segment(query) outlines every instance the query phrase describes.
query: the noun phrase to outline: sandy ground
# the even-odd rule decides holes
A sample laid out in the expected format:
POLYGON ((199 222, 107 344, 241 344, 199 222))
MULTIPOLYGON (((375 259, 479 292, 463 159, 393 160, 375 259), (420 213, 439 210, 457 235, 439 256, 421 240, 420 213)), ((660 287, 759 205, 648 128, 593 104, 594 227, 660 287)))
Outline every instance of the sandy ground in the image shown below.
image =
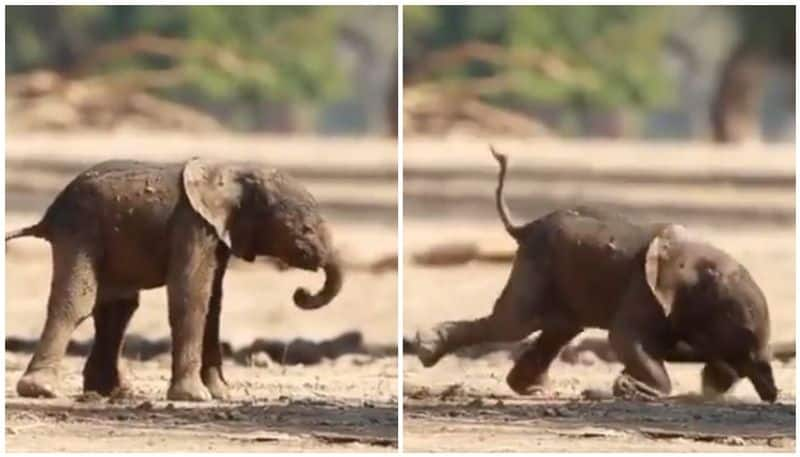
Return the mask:
MULTIPOLYGON (((169 375, 169 357, 130 364, 138 399, 131 402, 79 401, 83 358, 69 357, 64 361, 64 400, 33 400, 19 398, 13 389, 30 356, 6 352, 6 443, 8 451, 301 451, 390 451, 397 446, 397 359, 347 356, 313 366, 243 367, 226 361, 226 372, 235 400, 197 405, 164 402, 169 375)), ((7 140, 6 177, 6 229, 35 222, 55 195, 76 173, 96 162, 114 157, 173 162, 196 156, 263 161, 296 175, 317 197, 332 226, 335 241, 349 259, 368 260, 396 252, 396 159, 394 142, 381 140, 278 138, 241 136, 200 138, 181 135, 123 134, 106 136, 73 134, 64 136, 12 136, 7 140)), ((327 307, 310 313, 295 308, 290 297, 297 285, 317 289, 323 281, 322 274, 293 271, 280 272, 267 265, 233 262, 226 277, 221 336, 236 348, 260 338, 323 340, 351 330, 361 331, 367 344, 395 344, 397 331, 397 276, 394 271, 378 274, 350 271, 340 296, 327 307)), ((6 260, 6 336, 37 338, 44 320, 50 273, 49 246, 40 240, 22 239, 9 244, 6 260)), ((151 339, 169 336, 164 289, 143 292, 141 305, 128 331, 151 339)), ((92 338, 92 324, 88 320, 73 334, 76 340, 92 338)))
MULTIPOLYGON (((582 400, 581 392, 587 388, 607 390, 622 366, 588 357, 576 366, 557 361, 550 370, 551 386, 538 397, 518 397, 505 384, 505 377, 513 362, 505 354, 497 353, 476 360, 449 356, 427 370, 412 356, 404 356, 404 448, 409 451, 566 451, 578 452, 633 451, 793 451, 795 447, 795 363, 774 362, 776 381, 781 391, 777 405, 761 405, 751 385, 742 381, 723 402, 698 401, 700 364, 668 364, 675 398, 655 403, 582 400)), ((579 204, 602 204, 644 221, 675 221, 689 226, 742 261, 761 286, 770 304, 773 342, 795 339, 795 279, 794 170, 793 146, 722 149, 700 144, 654 144, 586 142, 510 142, 499 140, 494 145, 511 156, 507 192, 509 205, 518 220, 529 220, 556 208, 579 204)), ((497 168, 483 141, 405 140, 404 224, 405 264, 403 333, 407 335, 443 320, 479 317, 489 312, 508 275, 508 265, 474 263, 444 268, 419 267, 409 260, 413 253, 438 243, 473 242, 487 249, 508 250, 514 247, 498 221, 492 201, 497 168)), ((603 331, 591 330, 578 337, 606 335, 603 331)))

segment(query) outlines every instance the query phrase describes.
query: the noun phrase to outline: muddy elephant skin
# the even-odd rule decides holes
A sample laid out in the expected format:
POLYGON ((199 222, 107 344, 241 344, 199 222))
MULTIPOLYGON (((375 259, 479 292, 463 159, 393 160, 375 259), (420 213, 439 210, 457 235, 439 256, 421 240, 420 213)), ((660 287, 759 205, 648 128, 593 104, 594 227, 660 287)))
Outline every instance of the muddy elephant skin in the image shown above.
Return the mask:
POLYGON ((230 254, 251 262, 258 256, 272 256, 295 268, 310 270, 324 269, 327 281, 317 295, 300 288, 295 293, 295 302, 300 308, 311 309, 326 305, 338 294, 343 282, 341 267, 333 249, 330 232, 313 197, 297 182, 281 172, 256 164, 213 162, 194 158, 182 164, 162 164, 128 161, 103 162, 81 173, 58 195, 38 224, 6 234, 6 241, 23 236, 37 236, 50 242, 52 249, 53 275, 45 325, 34 357, 16 387, 20 396, 51 397, 58 396, 58 368, 73 329, 88 316, 94 317, 95 342, 84 369, 84 389, 106 395, 127 393, 130 389, 119 357, 127 324, 138 306, 140 290, 166 286, 172 342, 172 377, 166 397, 175 400, 202 400, 228 397, 227 383, 222 376, 219 325, 223 279, 230 254))
POLYGON ((728 391, 740 378, 749 378, 762 400, 775 402, 777 391, 769 362, 769 315, 764 295, 745 268, 724 252, 695 237, 682 226, 671 224, 636 224, 612 212, 586 207, 555 211, 524 225, 514 225, 503 198, 506 157, 491 149, 500 166, 495 202, 503 225, 519 245, 510 275, 490 315, 475 320, 443 322, 431 329, 418 332, 416 339, 418 357, 425 366, 433 366, 441 357, 460 348, 480 343, 520 340, 539 330, 541 334, 517 360, 506 381, 516 393, 529 394, 544 387, 550 364, 567 343, 588 327, 609 330, 609 342, 625 368, 614 384, 615 395, 646 399, 667 395, 672 386, 664 365, 665 355, 680 341, 690 344, 706 363, 702 373, 704 395, 714 396, 728 391))

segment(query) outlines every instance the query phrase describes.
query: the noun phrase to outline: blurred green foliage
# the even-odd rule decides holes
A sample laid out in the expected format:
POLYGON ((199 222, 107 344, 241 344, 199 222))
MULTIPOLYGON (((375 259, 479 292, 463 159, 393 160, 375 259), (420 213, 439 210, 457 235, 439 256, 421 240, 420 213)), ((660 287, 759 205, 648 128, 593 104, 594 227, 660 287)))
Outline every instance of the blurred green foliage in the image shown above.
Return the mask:
MULTIPOLYGON (((534 102, 542 102, 584 108, 624 107, 643 108, 665 105, 674 97, 674 87, 664 68, 664 42, 669 33, 680 26, 677 7, 655 6, 515 6, 501 7, 479 6, 406 6, 404 10, 404 65, 408 83, 435 82, 443 87, 466 86, 467 80, 503 77, 502 84, 487 84, 478 91, 482 98, 512 106, 534 102), (467 53, 468 58, 454 59, 451 55, 472 42, 490 46, 479 52, 467 53)), ((741 6, 727 8, 733 23, 738 24, 739 39, 770 52, 794 55, 794 6, 762 7, 741 6)))
MULTIPOLYGON (((124 75, 147 70, 156 75, 160 69, 179 76, 157 86, 156 90, 172 98, 207 107, 226 105, 232 110, 271 101, 286 102, 321 101, 341 96, 346 87, 338 67, 335 52, 337 28, 347 13, 346 9, 333 7, 191 6, 10 6, 6 8, 6 68, 8 73, 24 72, 34 69, 49 68, 70 76, 124 75), (106 52, 100 60, 97 53, 113 43, 121 43, 138 35, 164 39, 178 51, 160 52, 158 42, 153 50, 131 52, 106 52)), ((234 114, 234 118, 244 119, 248 117, 234 114)))
POLYGON ((413 6, 404 8, 406 68, 413 74, 417 66, 433 51, 454 47, 466 42, 491 43, 506 49, 507 57, 492 62, 487 59, 471 59, 464 64, 440 69, 426 78, 445 80, 459 80, 502 74, 512 82, 482 94, 486 98, 516 99, 598 106, 638 105, 645 106, 657 103, 669 94, 669 82, 662 76, 660 46, 669 12, 663 7, 522 6, 502 7, 413 6), (557 65, 554 71, 543 71, 548 64, 557 65))

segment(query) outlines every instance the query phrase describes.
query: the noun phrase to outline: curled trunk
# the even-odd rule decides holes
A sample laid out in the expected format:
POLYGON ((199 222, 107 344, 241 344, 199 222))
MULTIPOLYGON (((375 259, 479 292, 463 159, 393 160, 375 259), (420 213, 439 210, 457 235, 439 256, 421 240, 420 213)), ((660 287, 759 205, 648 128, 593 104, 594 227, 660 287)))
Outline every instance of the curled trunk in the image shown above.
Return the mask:
POLYGON ((295 303, 299 308, 309 310, 319 308, 328 304, 340 292, 343 282, 343 277, 342 266, 338 256, 332 255, 330 260, 325 264, 324 269, 326 276, 325 282, 321 290, 316 294, 312 294, 304 288, 298 288, 295 292, 293 297, 295 303))

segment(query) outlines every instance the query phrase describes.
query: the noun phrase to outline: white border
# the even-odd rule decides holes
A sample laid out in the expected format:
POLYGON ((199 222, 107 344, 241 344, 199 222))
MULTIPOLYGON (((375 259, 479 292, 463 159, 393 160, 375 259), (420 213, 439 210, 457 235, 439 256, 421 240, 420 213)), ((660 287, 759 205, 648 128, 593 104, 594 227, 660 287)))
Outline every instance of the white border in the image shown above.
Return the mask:
MULTIPOLYGON (((235 4, 268 5, 379 5, 397 6, 398 65, 397 174, 397 250, 398 254, 397 297, 397 344, 398 348, 397 377, 398 427, 397 433, 398 447, 396 452, 404 453, 403 426, 403 317, 404 284, 403 179, 403 66, 403 5, 492 5, 486 2, 452 1, 444 0, 437 2, 406 0, 387 1, 383 0, 359 1, 346 2, 306 1, 301 0, 290 3, 262 1, 240 1, 235 4)), ((165 3, 156 1, 130 2, 112 0, 104 2, 81 0, 70 3, 78 5, 112 5, 141 4, 162 5, 165 3)), ((563 2, 544 0, 535 2, 506 0, 501 6, 526 4, 531 5, 563 5, 563 2)), ((665 4, 672 6, 699 4, 690 2, 670 2, 632 1, 627 3, 632 5, 665 4)), ((745 5, 753 2, 736 2, 713 0, 703 3, 707 5, 745 5)), ((172 5, 205 4, 219 4, 224 2, 194 1, 171 1, 172 5)), ((0 114, 3 143, 3 160, 5 157, 5 109, 0 114)), ((6 5, 47 5, 53 3, 45 1, 3 3, 6 5)), ((1 286, 3 310, 5 310, 5 261, 0 268, 4 279, 1 286)), ((800 290, 796 280, 800 262, 795 253, 795 295, 800 297, 800 290)), ((1 218, 5 227, 5 184, 0 191, 1 203, 3 210, 1 218)), ((615 3, 602 1, 596 2, 574 1, 569 4, 613 5, 615 3)), ((2 79, 5 83, 5 46, 3 46, 2 55, 3 72, 2 79)), ((2 423, 5 427, 5 389, 3 392, 2 423)), ((797 2, 778 1, 769 3, 775 5, 793 5, 797 2)), ((5 333, 5 311, 0 314, 0 322, 5 333)), ((310 455, 348 455, 348 453, 312 453, 310 455)), ((5 180, 5 159, 1 164, 3 180, 5 180)), ((5 7, 0 12, 0 17, 5 25, 5 7)), ((796 231, 795 246, 800 245, 800 236, 796 231)), ((796 390, 800 390, 800 380, 795 376, 796 390)), ((800 334, 800 326, 795 318, 796 334, 800 334)), ((185 455, 189 453, 184 453, 161 453, 161 455, 185 455)), ((800 215, 796 213, 796 228, 800 223, 800 215)), ((796 79, 796 94, 800 89, 800 82, 796 79)), ((800 120, 796 118, 796 132, 800 127, 800 120)), ((132 453, 131 455, 156 455, 160 454, 132 453)), ((0 363, 5 373, 5 357, 0 363)), ((55 453, 35 453, 31 455, 50 455, 55 453)), ((235 453, 231 455, 255 455, 250 453, 235 453)), ((564 453, 543 453, 542 455, 560 455, 564 453)), ((800 186, 796 183, 796 202, 800 186)), ((5 433, 3 433, 2 445, 5 450, 5 433)), ((584 453, 581 455, 601 455, 601 453, 584 453)), ((5 104, 5 90, 0 98, 5 104)), ((666 453, 657 453, 651 455, 674 455, 666 453)), ((461 455, 457 453, 444 453, 443 455, 461 455)), ((1 250, 5 259, 5 244, 1 250)), ((734 455, 733 451, 720 455, 734 455)), ((491 455, 488 453, 476 453, 476 455, 491 455)), ((800 424, 800 418, 796 418, 796 424, 800 424)), ((300 453, 286 453, 286 455, 295 455, 300 453)), ((794 176, 797 176, 797 162, 794 176)), ((796 9, 796 18, 800 16, 796 9)))
MULTIPOLYGON (((0 191, 0 206, 2 206, 2 214, 0 217, 3 227, 6 227, 6 146, 6 110, 4 109, 0 114, 0 119, 2 119, 2 125, 0 128, 3 143, 2 152, 3 161, 0 167, 2 174, 3 185, 0 191)), ((2 310, 0 314, 0 323, 2 323, 2 332, 5 341, 6 318, 6 248, 4 243, 2 250, 2 255, 4 261, 0 267, 3 277, 2 285, 0 287, 2 310)), ((5 452, 6 446, 6 397, 4 388, 2 395, 2 419, 0 419, 4 431, 1 439, 3 452, 5 452)), ((5 89, 6 74, 5 70, 6 64, 5 44, 0 52, 2 59, 2 66, 3 70, 2 75, 3 86, 5 89)), ((3 357, 0 365, 5 378, 6 368, 6 357, 3 357)), ((4 89, 0 98, 4 107, 6 106, 6 93, 4 89)), ((0 18, 5 26, 5 6, 0 12, 0 18)))
POLYGON ((404 447, 403 431, 404 413, 403 401, 404 361, 403 341, 404 331, 404 273, 404 233, 403 226, 404 206, 403 191, 404 187, 403 152, 403 130, 404 126, 403 117, 403 16, 402 5, 398 5, 397 12, 397 58, 398 91, 397 108, 398 112, 397 121, 397 204, 398 211, 397 236, 398 243, 397 250, 398 263, 397 272, 397 309, 398 313, 397 328, 397 358, 398 362, 397 381, 398 389, 397 412, 397 452, 403 453, 404 447))

